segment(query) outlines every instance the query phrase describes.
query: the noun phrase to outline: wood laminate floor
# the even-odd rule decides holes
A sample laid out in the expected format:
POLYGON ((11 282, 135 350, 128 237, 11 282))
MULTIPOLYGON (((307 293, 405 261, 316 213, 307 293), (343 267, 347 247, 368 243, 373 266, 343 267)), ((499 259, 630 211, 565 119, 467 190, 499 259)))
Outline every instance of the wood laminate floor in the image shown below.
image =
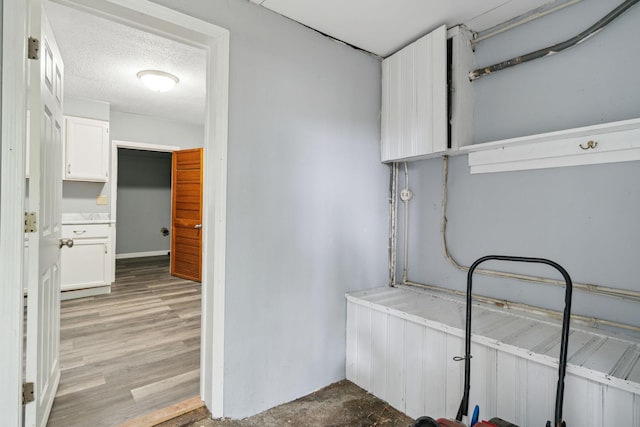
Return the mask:
POLYGON ((118 260, 116 266, 116 279, 111 294, 62 302, 61 319, 61 380, 47 427, 102 427, 115 426, 125 421, 198 395, 199 383, 201 284, 169 276, 169 256, 154 257, 118 260))

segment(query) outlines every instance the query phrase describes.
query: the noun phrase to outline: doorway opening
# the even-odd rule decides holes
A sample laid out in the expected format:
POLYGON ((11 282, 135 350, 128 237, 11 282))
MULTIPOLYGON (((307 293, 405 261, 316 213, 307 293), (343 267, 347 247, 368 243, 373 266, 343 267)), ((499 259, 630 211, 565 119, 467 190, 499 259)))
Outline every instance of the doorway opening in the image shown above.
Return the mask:
MULTIPOLYGON (((223 388, 225 251, 226 211, 226 170, 228 101, 229 35, 227 30, 145 0, 123 2, 118 0, 60 0, 56 2, 158 34, 204 48, 208 54, 207 69, 207 93, 204 143, 207 168, 204 173, 205 199, 203 221, 203 261, 202 306, 203 320, 200 395, 215 416, 222 416, 223 388)), ((8 66, 12 64, 21 64, 24 60, 24 51, 16 41, 3 51, 3 63, 8 71, 3 75, 3 87, 16 86, 15 90, 2 92, 4 105, 26 106, 25 91, 20 89, 25 82, 24 69, 8 66)), ((14 22, 19 25, 11 25, 2 33, 18 40, 26 40, 26 27, 18 24, 24 21, 26 6, 23 2, 10 0, 3 3, 5 22, 14 22), (16 34, 8 32, 9 27, 16 34)), ((15 336, 14 331, 22 331, 22 298, 19 299, 20 310, 10 310, 2 331, 15 336)), ((6 347, 6 352, 0 354, 2 360, 6 360, 9 370, 20 373, 21 362, 20 352, 22 345, 6 347), (15 352, 19 355, 8 356, 8 352, 15 352)), ((12 249, 22 246, 22 233, 17 231, 8 235, 2 250, 7 259, 23 259, 12 249)), ((15 141, 24 140, 24 120, 7 121, 3 129, 3 146, 6 135, 15 135, 15 141)), ((2 182, 19 182, 24 180, 24 166, 5 168, 3 155, 2 182)), ((21 419, 21 406, 15 398, 0 406, 11 421, 21 419)), ((20 285, 20 294, 15 290, 5 290, 1 299, 15 303, 22 292, 20 285)), ((15 375, 7 385, 7 394, 18 396, 18 382, 15 375)), ((21 273, 12 270, 11 277, 22 277, 21 273)), ((11 214, 21 215, 18 208, 11 214)), ((17 150, 18 155, 22 156, 23 150, 17 150)))
POLYGON ((112 263, 115 272, 116 259, 166 255, 170 251, 171 207, 171 152, 180 150, 180 146, 169 146, 165 145, 113 140, 111 152, 111 201, 110 218, 115 221, 112 237, 115 248, 112 263), (166 235, 161 229, 167 229, 166 235))

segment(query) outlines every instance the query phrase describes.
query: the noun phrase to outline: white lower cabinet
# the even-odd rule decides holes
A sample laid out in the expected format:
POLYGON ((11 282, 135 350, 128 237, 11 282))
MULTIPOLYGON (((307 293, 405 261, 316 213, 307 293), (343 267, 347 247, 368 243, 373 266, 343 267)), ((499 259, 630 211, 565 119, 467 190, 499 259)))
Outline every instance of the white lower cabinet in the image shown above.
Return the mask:
POLYGON ((61 290, 66 291, 90 288, 102 286, 107 286, 111 284, 110 264, 111 260, 110 229, 109 224, 82 224, 78 225, 62 225, 62 238, 70 238, 74 242, 72 247, 63 246, 61 254, 61 290))

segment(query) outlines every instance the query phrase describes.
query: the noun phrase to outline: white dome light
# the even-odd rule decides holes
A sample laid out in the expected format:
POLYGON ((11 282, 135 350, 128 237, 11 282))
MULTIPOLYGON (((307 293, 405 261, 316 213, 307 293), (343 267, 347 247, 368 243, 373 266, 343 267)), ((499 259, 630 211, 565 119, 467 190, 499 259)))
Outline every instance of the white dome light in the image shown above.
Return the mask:
POLYGON ((137 73, 137 77, 141 79, 144 84, 151 90, 157 92, 165 92, 170 90, 180 81, 177 77, 171 74, 164 72, 156 70, 144 70, 137 73))

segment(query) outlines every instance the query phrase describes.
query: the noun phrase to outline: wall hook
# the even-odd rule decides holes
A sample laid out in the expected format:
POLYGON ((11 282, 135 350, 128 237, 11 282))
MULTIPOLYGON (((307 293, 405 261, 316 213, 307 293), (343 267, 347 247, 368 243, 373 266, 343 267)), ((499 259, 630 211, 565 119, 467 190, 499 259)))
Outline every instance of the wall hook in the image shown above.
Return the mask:
POLYGON ((587 143, 586 147, 582 144, 583 143, 579 144, 580 148, 584 150, 593 149, 597 148, 598 142, 591 140, 590 139, 587 143))

